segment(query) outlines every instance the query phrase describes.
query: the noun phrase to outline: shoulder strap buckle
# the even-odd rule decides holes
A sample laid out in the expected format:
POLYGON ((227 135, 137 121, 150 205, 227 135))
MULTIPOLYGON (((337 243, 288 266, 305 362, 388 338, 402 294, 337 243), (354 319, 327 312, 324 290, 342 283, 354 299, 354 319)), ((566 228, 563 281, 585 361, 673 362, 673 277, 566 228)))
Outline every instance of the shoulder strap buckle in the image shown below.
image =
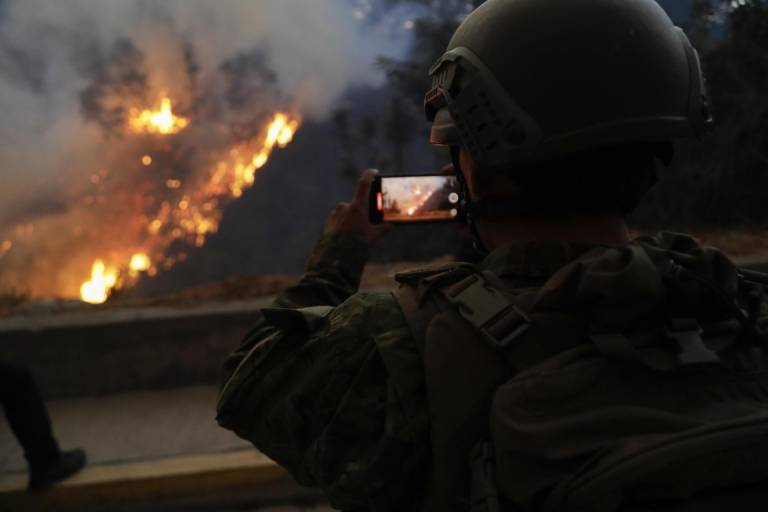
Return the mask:
POLYGON ((675 319, 671 319, 665 332, 667 336, 671 338, 677 342, 681 350, 677 357, 680 366, 686 366, 698 364, 714 363, 721 362, 718 354, 707 347, 704 342, 701 336, 702 330, 699 324, 695 318, 679 318, 675 319))
POLYGON ((530 320, 527 314, 514 304, 500 292, 488 286, 483 278, 477 274, 473 274, 442 290, 449 302, 456 304, 462 317, 479 330, 482 335, 496 348, 503 350, 530 327, 530 320))

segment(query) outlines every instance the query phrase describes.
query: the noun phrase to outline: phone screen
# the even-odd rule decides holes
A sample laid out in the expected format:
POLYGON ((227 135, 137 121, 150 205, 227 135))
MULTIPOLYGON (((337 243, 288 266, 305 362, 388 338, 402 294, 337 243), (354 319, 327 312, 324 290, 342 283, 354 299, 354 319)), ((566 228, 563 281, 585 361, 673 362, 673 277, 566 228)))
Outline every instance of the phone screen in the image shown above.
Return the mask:
POLYGON ((383 222, 405 223, 453 220, 459 216, 460 186, 456 177, 451 175, 430 175, 426 176, 381 176, 381 184, 376 197, 376 207, 383 222))

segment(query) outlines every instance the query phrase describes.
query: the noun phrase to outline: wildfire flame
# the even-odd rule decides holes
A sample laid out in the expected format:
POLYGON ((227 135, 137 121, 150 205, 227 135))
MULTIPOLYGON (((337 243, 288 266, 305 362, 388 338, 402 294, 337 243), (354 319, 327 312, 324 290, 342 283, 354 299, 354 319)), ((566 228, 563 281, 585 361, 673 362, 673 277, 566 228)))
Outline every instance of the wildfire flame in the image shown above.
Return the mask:
POLYGON ((0 244, 0 258, 5 255, 8 251, 10 251, 13 246, 13 242, 10 240, 4 240, 2 244, 0 244))
MULTIPOLYGON (((250 187, 254 182, 256 172, 266 164, 275 146, 282 148, 290 143, 300 123, 299 119, 292 119, 285 113, 276 113, 267 129, 265 139, 259 148, 246 147, 234 149, 231 154, 235 161, 231 168, 235 171, 229 187, 231 195, 236 198, 241 196, 244 189, 250 187)), ((222 162, 213 177, 212 184, 216 185, 220 183, 227 171, 227 165, 222 162)))
MULTIPOLYGON (((135 132, 142 132, 166 135, 179 133, 189 125, 189 119, 184 117, 174 115, 170 98, 162 97, 159 110, 144 110, 140 112, 136 110, 131 111, 130 126, 135 132)), ((149 165, 150 161, 144 165, 149 165)))
MULTIPOLYGON (((190 183, 174 177, 163 180, 164 189, 176 198, 161 201, 155 214, 146 218, 144 240, 140 242, 146 251, 125 253, 125 258, 113 268, 107 269, 102 259, 98 259, 92 264, 91 279, 82 284, 80 292, 82 300, 92 303, 104 303, 116 285, 132 284, 142 271, 151 276, 155 275, 159 268, 169 268, 186 257, 185 253, 168 256, 164 254, 174 241, 181 240, 198 247, 203 245, 209 235, 217 232, 222 215, 221 208, 227 201, 238 198, 254 183, 256 172, 266 165, 274 149, 284 147, 291 142, 300 124, 300 118, 286 113, 276 112, 256 139, 237 144, 228 151, 225 157, 214 163, 205 179, 190 183)), ((128 122, 134 132, 161 135, 178 133, 190 124, 189 119, 173 115, 170 99, 164 98, 158 111, 135 112, 128 122)), ((145 153, 140 160, 144 166, 153 165, 153 158, 145 153)), ((119 261, 116 250, 111 252, 110 261, 119 261)))
POLYGON ((107 268, 103 260, 97 259, 92 266, 91 275, 91 279, 83 283, 80 290, 82 301, 94 304, 99 304, 105 302, 117 281, 118 272, 116 268, 107 268))

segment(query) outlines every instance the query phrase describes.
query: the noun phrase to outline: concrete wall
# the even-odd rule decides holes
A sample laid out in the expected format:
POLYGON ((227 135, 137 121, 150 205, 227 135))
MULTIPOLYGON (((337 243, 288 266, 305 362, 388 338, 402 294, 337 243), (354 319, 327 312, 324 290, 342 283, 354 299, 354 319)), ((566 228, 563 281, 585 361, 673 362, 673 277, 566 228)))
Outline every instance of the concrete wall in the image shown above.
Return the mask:
POLYGON ((155 389, 217 382, 219 369, 224 358, 233 350, 255 323, 259 309, 270 301, 263 301, 222 304, 193 308, 163 308, 97 311, 77 314, 19 317, 0 320, 0 360, 28 367, 34 375, 46 399, 88 395, 98 395, 140 389, 155 389))

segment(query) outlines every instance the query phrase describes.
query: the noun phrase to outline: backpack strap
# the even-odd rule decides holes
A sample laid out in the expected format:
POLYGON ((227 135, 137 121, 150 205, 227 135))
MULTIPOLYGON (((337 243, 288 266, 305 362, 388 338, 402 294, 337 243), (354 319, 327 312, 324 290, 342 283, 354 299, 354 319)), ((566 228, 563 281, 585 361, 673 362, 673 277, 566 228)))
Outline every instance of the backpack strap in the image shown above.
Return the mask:
POLYGON ((761 272, 743 268, 740 268, 737 270, 739 275, 743 280, 758 284, 768 285, 768 274, 761 272))
POLYGON ((505 293, 506 284, 491 273, 482 271, 473 265, 460 263, 453 265, 413 271, 396 275, 395 279, 401 283, 401 288, 393 293, 399 302, 419 346, 423 348, 427 328, 434 315, 440 311, 456 311, 473 329, 486 344, 502 356, 509 366, 516 372, 535 364, 546 358, 585 340, 587 334, 582 326, 574 325, 571 316, 556 312, 537 312, 538 318, 534 323, 531 315, 539 297, 539 288, 523 289, 505 293), (555 337, 561 345, 552 345, 538 341, 555 337), (530 329, 535 324, 538 328, 530 329))
POLYGON ((408 326, 419 353, 423 356, 426 338, 426 332, 431 319, 437 311, 432 308, 427 308, 420 306, 416 292, 411 288, 401 284, 399 287, 391 292, 398 303, 408 326))
POLYGON ((493 446, 489 440, 482 440, 476 444, 469 454, 469 462, 471 474, 470 512, 499 512, 500 508, 499 498, 499 494, 496 482, 496 475, 493 446))
POLYGON ((433 301, 429 301, 431 291, 437 286, 448 281, 457 279, 471 272, 468 264, 455 263, 451 264, 424 268, 396 274, 395 279, 400 286, 391 292, 400 306, 418 350, 423 357, 427 329, 432 318, 442 309, 433 301))
POLYGON ((695 318, 673 318, 668 323, 667 327, 660 333, 653 329, 645 332, 626 334, 617 331, 599 332, 593 332, 590 336, 590 340, 601 353, 613 359, 637 362, 651 369, 659 371, 672 371, 678 368, 701 364, 720 363, 720 358, 715 350, 709 348, 702 337, 703 329, 695 318), (676 357, 668 350, 644 350, 648 348, 659 348, 658 339, 663 338, 676 343, 676 357), (653 345, 648 345, 644 338, 655 341, 653 345))
MULTIPOLYGON (((464 265, 438 272, 423 279, 422 297, 436 290, 447 302, 457 308, 458 313, 469 322, 490 346, 501 353, 514 368, 519 368, 524 359, 514 348, 517 340, 527 333, 534 323, 536 297, 509 297, 500 291, 504 285, 496 276, 479 270, 471 265, 464 265)), ((671 371, 680 367, 721 362, 717 352, 708 347, 702 337, 702 329, 695 318, 671 318, 662 333, 641 333, 637 336, 612 331, 585 333, 585 339, 589 339, 601 353, 611 358, 637 362, 657 371, 671 371), (671 355, 669 351, 643 350, 643 338, 658 340, 660 335, 675 343, 677 356, 671 355)), ((425 334, 427 321, 413 329, 425 334)), ((425 315, 408 315, 416 319, 425 315)), ((435 314, 433 309, 429 317, 435 314)))

